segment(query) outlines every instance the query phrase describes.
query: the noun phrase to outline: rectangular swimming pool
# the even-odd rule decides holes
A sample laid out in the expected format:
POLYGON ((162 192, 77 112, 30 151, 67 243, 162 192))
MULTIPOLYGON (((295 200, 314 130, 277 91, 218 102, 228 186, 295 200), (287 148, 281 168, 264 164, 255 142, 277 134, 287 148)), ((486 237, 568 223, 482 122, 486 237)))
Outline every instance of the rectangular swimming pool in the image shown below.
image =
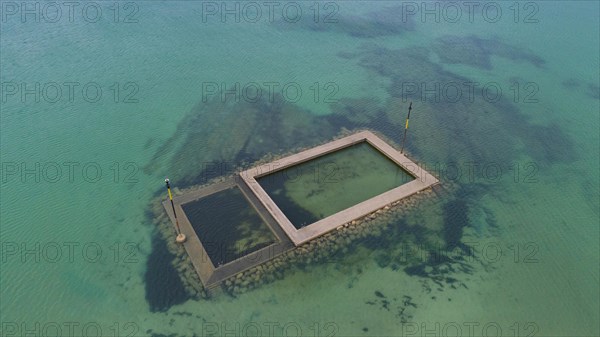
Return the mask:
POLYGON ((181 205, 186 216, 202 243, 208 255, 214 266, 223 265, 276 242, 277 239, 236 185, 229 188, 190 202, 181 205))
POLYGON ((387 205, 418 192, 438 183, 437 179, 371 132, 362 131, 272 162, 255 167, 240 173, 241 177, 246 185, 274 218, 292 242, 297 246, 326 233, 348 222, 365 216, 387 205))
POLYGON ((258 178, 257 181, 260 185, 295 227, 299 229, 392 189, 414 180, 414 177, 367 142, 364 141, 339 150, 258 178))

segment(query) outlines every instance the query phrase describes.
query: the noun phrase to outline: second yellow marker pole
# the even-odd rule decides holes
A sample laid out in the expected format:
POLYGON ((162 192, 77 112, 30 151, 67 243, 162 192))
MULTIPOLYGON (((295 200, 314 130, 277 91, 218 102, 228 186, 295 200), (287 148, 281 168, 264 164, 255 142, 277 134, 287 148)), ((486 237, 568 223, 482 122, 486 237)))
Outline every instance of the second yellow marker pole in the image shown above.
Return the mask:
POLYGON ((404 147, 405 142, 408 128, 410 115, 412 108, 412 103, 411 101, 409 107, 408 111, 408 115, 406 120, 404 134, 402 142, 401 154, 403 153, 404 147))

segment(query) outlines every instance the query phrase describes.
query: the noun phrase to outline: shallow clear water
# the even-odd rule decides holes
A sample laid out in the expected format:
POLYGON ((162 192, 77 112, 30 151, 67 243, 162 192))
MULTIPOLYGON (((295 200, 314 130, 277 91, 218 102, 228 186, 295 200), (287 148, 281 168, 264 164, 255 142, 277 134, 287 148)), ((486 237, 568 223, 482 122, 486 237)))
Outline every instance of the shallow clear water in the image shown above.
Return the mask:
POLYGON ((77 322, 73 335, 84 335, 83 326, 97 324, 105 335, 201 335, 246 334, 257 323, 263 334, 292 335, 300 328, 303 335, 372 336, 402 336, 416 328, 437 329, 437 337, 457 323, 465 335, 472 325, 477 336, 487 324, 500 326, 503 336, 599 336, 600 252, 598 237, 600 125, 598 1, 497 2, 503 13, 498 20, 483 15, 480 6, 471 18, 464 6, 458 22, 416 12, 410 25, 403 22, 402 3, 338 1, 337 22, 322 22, 336 7, 319 6, 319 24, 314 24, 314 4, 303 3, 303 20, 269 22, 265 9, 258 23, 211 15, 203 18, 203 2, 146 2, 126 7, 123 2, 116 21, 114 4, 101 2, 103 16, 97 21, 81 18, 81 4, 70 21, 66 4, 57 22, 10 13, 21 9, 3 7, 0 31, 0 153, 2 165, 0 193, 0 310, 2 335, 21 335, 25 329, 60 327, 66 336, 69 322, 77 322), (208 300, 188 299, 177 281, 163 239, 155 232, 149 201, 165 195, 164 178, 167 174, 174 187, 186 187, 246 166, 268 153, 282 153, 330 140, 344 128, 372 128, 399 144, 409 99, 414 101, 406 149, 412 157, 440 176, 443 187, 457 185, 429 206, 415 210, 326 263, 294 267, 279 280, 234 298, 223 293, 208 300), (455 251, 450 258, 408 265, 402 258, 419 244, 455 251), (221 83, 227 88, 240 82, 239 100, 221 103, 221 83), (243 98, 241 88, 259 82, 263 94, 258 101, 243 98), (278 82, 277 94, 286 96, 270 103, 266 83, 278 82), (472 96, 467 83, 479 83, 472 96), (293 89, 299 86, 303 94, 296 100, 293 89), (57 101, 54 82, 63 90, 57 101), (458 100, 453 82, 462 90, 458 100), (122 22, 132 14, 137 22, 122 22), (101 99, 93 94, 100 87, 101 99))
POLYGON ((300 228, 322 219, 415 179, 404 170, 368 143, 362 142, 334 152, 256 179, 262 187, 296 228, 300 228))

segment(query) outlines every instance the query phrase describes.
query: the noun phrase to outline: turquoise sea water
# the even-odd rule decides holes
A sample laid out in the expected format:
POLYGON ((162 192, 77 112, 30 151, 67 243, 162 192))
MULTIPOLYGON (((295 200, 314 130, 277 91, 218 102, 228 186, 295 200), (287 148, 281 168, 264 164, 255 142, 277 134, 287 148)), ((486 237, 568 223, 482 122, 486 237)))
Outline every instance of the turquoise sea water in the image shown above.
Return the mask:
POLYGON ((281 3, 271 22, 263 5, 261 18, 253 23, 252 7, 236 23, 233 14, 220 19, 221 2, 173 2, 95 3, 102 13, 96 22, 94 9, 79 5, 71 18, 66 5, 56 21, 46 3, 36 3, 49 18, 20 13, 22 3, 2 2, 0 68, 1 89, 0 138, 2 173, 0 204, 0 311, 3 336, 23 335, 31 329, 37 335, 119 335, 254 335, 421 336, 432 329, 435 336, 468 335, 545 336, 599 336, 599 121, 599 4, 591 1, 495 2, 469 16, 463 3, 459 20, 448 6, 438 22, 431 15, 422 17, 420 3, 376 2, 281 3), (409 99, 413 104, 407 148, 412 157, 438 175, 449 191, 437 198, 432 208, 415 210, 398 223, 391 223, 381 239, 368 240, 333 261, 291 270, 282 279, 236 297, 220 293, 208 300, 186 298, 165 266, 169 261, 149 217, 149 202, 164 192, 163 176, 168 175, 174 186, 186 186, 229 171, 223 167, 244 166, 268 153, 280 153, 330 140, 343 129, 371 128, 399 143, 409 99), (463 258, 404 265, 391 253, 403 250, 398 243, 409 234, 459 251, 463 258), (222 104, 220 94, 238 83, 240 90, 222 104), (271 100, 267 91, 272 86, 279 95, 271 100), (299 5, 303 13, 295 23, 294 11, 299 5), (208 169, 215 161, 228 164, 208 169), (263 96, 254 100, 257 85, 263 96))

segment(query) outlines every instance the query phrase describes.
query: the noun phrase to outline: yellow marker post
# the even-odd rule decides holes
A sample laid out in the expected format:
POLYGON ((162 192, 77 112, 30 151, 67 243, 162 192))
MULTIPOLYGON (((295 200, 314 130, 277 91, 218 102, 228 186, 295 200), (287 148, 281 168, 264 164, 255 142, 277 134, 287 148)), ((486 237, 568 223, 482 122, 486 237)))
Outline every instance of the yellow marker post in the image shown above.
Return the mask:
POLYGON ((404 147, 405 142, 408 128, 409 124, 410 113, 412 109, 412 102, 410 102, 408 114, 406 121, 405 126, 404 134, 402 143, 401 154, 403 153, 404 147))
POLYGON ((175 209, 172 195, 170 187, 170 182, 168 178, 166 178, 165 181, 168 192, 168 194, 172 208, 176 224, 176 229, 177 233, 176 242, 178 243, 182 243, 186 241, 186 237, 185 234, 181 233, 176 212, 175 209))

